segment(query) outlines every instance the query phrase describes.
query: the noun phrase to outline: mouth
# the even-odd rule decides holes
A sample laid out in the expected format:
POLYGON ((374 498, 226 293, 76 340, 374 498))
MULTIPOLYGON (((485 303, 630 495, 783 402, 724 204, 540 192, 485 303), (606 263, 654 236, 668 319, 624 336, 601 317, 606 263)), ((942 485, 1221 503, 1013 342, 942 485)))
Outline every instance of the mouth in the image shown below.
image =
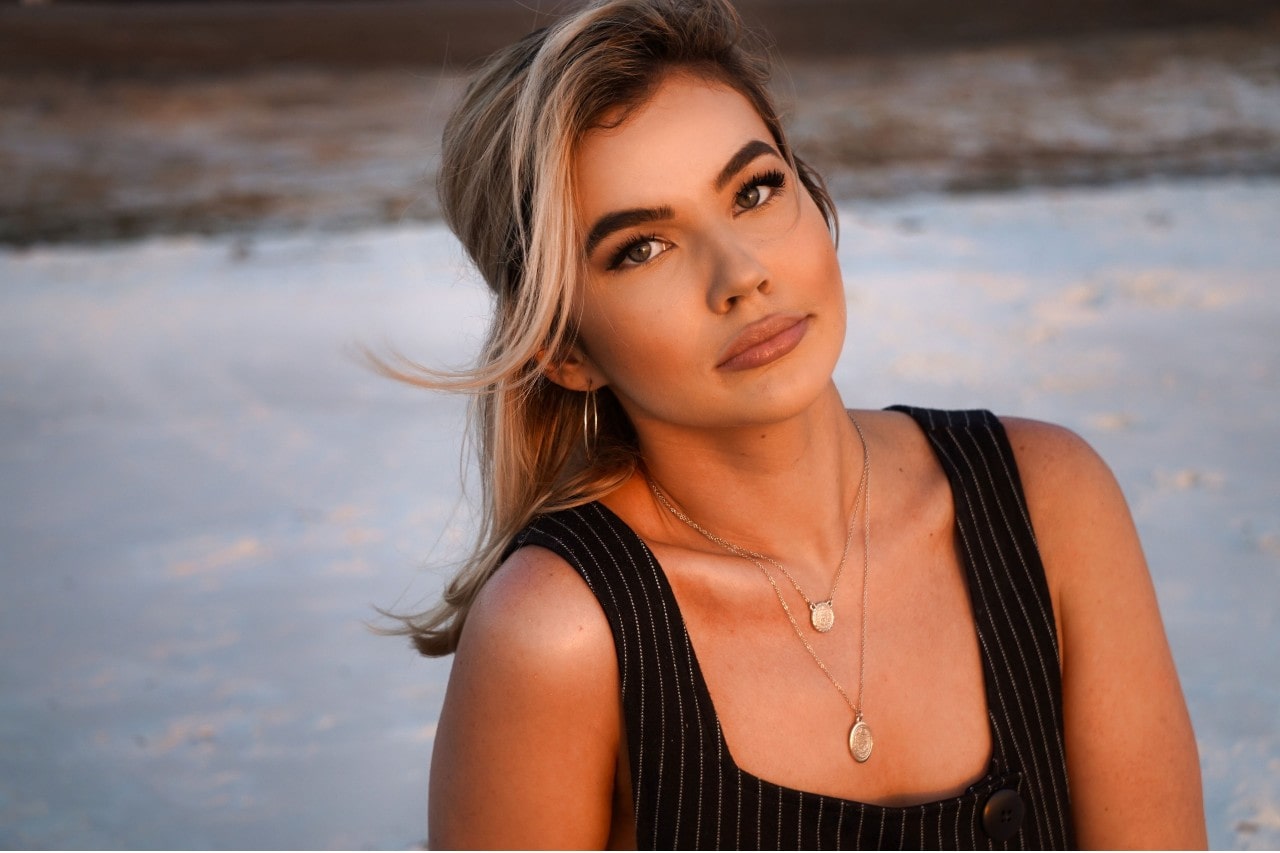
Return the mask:
POLYGON ((749 325, 732 340, 722 353, 716 367, 722 370, 736 371, 750 369, 768 364, 781 358, 796 348, 807 332, 809 323, 806 315, 772 315, 749 325))

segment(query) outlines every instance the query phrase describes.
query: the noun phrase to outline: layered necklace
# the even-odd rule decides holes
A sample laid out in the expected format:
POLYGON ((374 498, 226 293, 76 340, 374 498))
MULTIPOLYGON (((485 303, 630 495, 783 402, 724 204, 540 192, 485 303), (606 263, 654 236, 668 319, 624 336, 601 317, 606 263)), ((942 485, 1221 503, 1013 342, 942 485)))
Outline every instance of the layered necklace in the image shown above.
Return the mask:
POLYGON ((757 567, 769 582, 794 632, 816 664, 839 693, 853 713, 855 719, 848 736, 849 751, 857 762, 864 763, 870 758, 874 743, 871 729, 862 716, 867 630, 870 524, 870 461, 868 444, 859 422, 850 412, 849 416, 860 439, 863 455, 862 472, 847 531, 842 554, 827 600, 815 602, 810 600, 788 570, 779 562, 771 557, 734 544, 707 530, 674 505, 652 477, 646 476, 650 489, 658 501, 676 518, 731 554, 747 559, 757 567), (864 505, 863 574, 858 686, 856 703, 819 656, 802 630, 766 562, 781 571, 810 609, 810 621, 814 630, 823 633, 830 631, 834 624, 834 597, 844 569, 860 504, 864 505))

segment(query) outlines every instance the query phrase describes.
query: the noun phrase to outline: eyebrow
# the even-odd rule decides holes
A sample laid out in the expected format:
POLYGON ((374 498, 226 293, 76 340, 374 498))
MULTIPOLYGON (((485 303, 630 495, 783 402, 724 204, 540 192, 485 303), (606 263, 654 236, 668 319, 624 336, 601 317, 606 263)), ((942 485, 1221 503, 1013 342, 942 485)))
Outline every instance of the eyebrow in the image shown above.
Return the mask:
MULTIPOLYGON (((596 221, 588 234, 585 251, 588 257, 601 242, 615 232, 638 225, 673 218, 673 208, 665 206, 627 209, 606 214, 596 221)), ((727 162, 712 183, 717 192, 721 191, 738 172, 755 159, 763 155, 781 156, 773 145, 761 140, 752 140, 743 145, 727 162)))
POLYGON ((717 191, 722 190, 735 175, 751 162, 760 156, 771 155, 782 158, 773 145, 761 140, 752 140, 744 145, 729 160, 714 181, 714 186, 717 191))
POLYGON ((604 239, 615 232, 641 224, 673 218, 673 210, 668 205, 651 208, 634 208, 610 213, 603 216, 595 223, 588 236, 586 243, 586 252, 588 257, 604 239))

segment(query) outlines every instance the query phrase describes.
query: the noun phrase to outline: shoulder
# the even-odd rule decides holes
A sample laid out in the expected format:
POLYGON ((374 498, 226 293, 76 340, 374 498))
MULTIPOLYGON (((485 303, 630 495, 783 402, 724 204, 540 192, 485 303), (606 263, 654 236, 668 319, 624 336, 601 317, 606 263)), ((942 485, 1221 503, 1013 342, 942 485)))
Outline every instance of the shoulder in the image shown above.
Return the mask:
POLYGON ((1061 476, 1084 464, 1087 473, 1096 475, 1106 468, 1100 457, 1086 441, 1070 429, 1056 424, 1020 417, 1001 416, 999 420, 1004 428, 1021 469, 1025 466, 1024 476, 1061 476))
POLYGON ((528 545, 513 551, 483 587, 472 606, 459 643, 459 654, 462 659, 470 658, 468 647, 489 651, 504 650, 509 665, 533 668, 545 676, 562 666, 580 673, 587 663, 613 663, 610 628, 597 599, 577 571, 563 557, 543 547, 528 545))
POLYGON ((1048 579, 1056 603, 1069 608, 1072 588, 1097 582, 1096 572, 1123 567, 1145 579, 1145 568, 1130 512, 1119 484, 1105 461, 1083 438, 1065 427, 1040 421, 1011 417, 1001 417, 1014 457, 1048 579))
POLYGON ((620 522, 594 502, 537 517, 516 536, 506 558, 482 588, 472 606, 460 642, 486 642, 515 642, 550 659, 558 653, 583 651, 575 647, 585 642, 602 661, 612 663, 612 638, 607 616, 595 591, 601 579, 600 568, 616 551, 615 539, 625 542, 625 538, 606 535, 620 522))
POLYGON ((1120 532, 1131 532, 1132 526, 1126 502, 1117 480, 1104 460, 1083 438, 1067 428, 1050 423, 1022 418, 1001 417, 1017 466, 1019 475, 1038 537, 1068 532, 1078 536, 1102 532, 1100 527, 1120 528, 1120 532))
POLYGON ((605 843, 611 821, 611 801, 621 733, 618 675, 609 626, 593 594, 573 567, 551 550, 528 545, 514 550, 484 586, 472 606, 458 645, 433 749, 429 814, 432 848, 593 847, 605 843))

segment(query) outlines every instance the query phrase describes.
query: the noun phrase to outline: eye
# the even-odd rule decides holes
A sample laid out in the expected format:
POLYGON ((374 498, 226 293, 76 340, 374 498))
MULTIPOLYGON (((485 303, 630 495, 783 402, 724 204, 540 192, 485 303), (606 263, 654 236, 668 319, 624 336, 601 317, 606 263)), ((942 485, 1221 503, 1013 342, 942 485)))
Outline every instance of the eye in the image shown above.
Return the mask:
POLYGON ((781 193, 785 185, 785 176, 781 171, 771 170, 771 171, 753 176, 742 185, 735 196, 734 201, 739 210, 745 211, 761 207, 767 204, 781 193))
POLYGON ((739 206, 744 209, 749 209, 758 206, 761 202, 762 196, 766 201, 768 197, 766 188, 756 185, 750 185, 737 194, 735 200, 739 206))
POLYGON ((607 268, 611 270, 620 268, 640 266, 647 263, 670 248, 670 244, 652 235, 639 237, 620 248, 612 257, 607 268))

